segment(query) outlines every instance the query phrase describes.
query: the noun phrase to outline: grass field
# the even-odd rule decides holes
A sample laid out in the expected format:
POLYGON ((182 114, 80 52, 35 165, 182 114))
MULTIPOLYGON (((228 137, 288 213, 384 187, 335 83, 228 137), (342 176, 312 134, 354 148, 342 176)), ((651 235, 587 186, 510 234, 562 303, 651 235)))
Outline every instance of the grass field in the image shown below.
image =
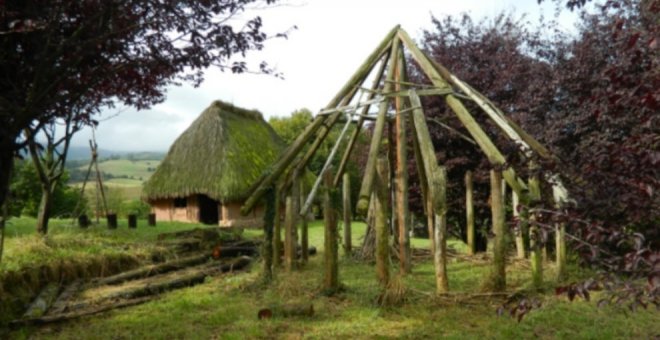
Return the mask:
MULTIPOLYGON (((659 311, 643 311, 628 314, 613 307, 596 308, 595 302, 570 302, 551 293, 537 296, 543 304, 519 322, 508 316, 497 316, 495 310, 502 300, 487 298, 478 298, 459 301, 434 296, 433 268, 429 260, 415 263, 413 273, 401 280, 406 288, 406 301, 397 307, 379 307, 375 301, 381 290, 376 280, 373 265, 342 257, 340 263, 340 280, 346 289, 336 297, 326 297, 320 293, 323 259, 323 229, 320 221, 310 225, 310 243, 321 250, 301 270, 288 274, 279 272, 272 286, 264 287, 259 284, 260 262, 253 266, 250 272, 210 278, 204 284, 164 294, 158 300, 142 305, 58 325, 36 329, 23 329, 10 335, 14 338, 45 338, 68 339, 95 338, 130 339, 163 339, 180 338, 193 339, 314 338, 333 339, 365 338, 534 339, 650 339, 660 335, 659 311), (268 320, 257 320, 256 313, 261 308, 284 303, 313 303, 315 311, 314 317, 275 318, 268 320)), ((452 292, 478 292, 490 269, 490 264, 479 257, 469 260, 450 260, 448 271, 452 292)), ((156 229, 141 228, 132 232, 121 228, 115 233, 96 228, 79 234, 81 238, 111 242, 148 243, 160 231, 193 226, 161 223, 156 229)), ((529 270, 525 262, 514 262, 507 266, 508 291, 524 290, 529 283, 529 270)), ((78 237, 78 232, 63 228, 59 233, 64 239, 78 237)), ((365 226, 357 223, 353 241, 358 245, 365 226)), ((465 248, 461 242, 452 240, 449 246, 460 253, 465 248)), ((576 279, 586 274, 571 266, 571 278, 576 279)), ((10 237, 8 244, 16 243, 15 237, 31 237, 17 230, 17 235, 10 237)), ((429 245, 426 240, 413 239, 413 244, 418 247, 429 245)), ((549 264, 546 276, 553 277, 553 267, 549 264)), ((258 236, 259 231, 250 231, 247 235, 258 236)), ((554 283, 548 282, 547 289, 550 293, 554 283)), ((19 249, 11 245, 8 254, 19 249)))
MULTIPOLYGON (((160 164, 160 160, 136 160, 132 161, 127 159, 112 159, 99 162, 99 168, 101 172, 112 175, 113 177, 103 179, 104 186, 108 187, 111 192, 117 196, 119 201, 134 200, 140 199, 142 190, 142 185, 151 175, 156 167, 160 164)), ((93 182, 87 182, 86 195, 90 206, 95 206, 96 198, 96 187, 93 182)), ((75 187, 80 187, 83 182, 74 182, 69 184, 75 187)), ((83 171, 87 171, 87 164, 78 168, 83 171)))

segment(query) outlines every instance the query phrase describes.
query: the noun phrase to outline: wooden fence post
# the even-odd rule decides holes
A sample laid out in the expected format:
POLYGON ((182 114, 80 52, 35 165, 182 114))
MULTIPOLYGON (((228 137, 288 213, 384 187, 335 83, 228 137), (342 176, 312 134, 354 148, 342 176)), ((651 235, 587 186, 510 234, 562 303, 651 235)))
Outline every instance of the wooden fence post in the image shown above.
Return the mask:
POLYGON ((500 170, 491 170, 490 174, 491 190, 491 206, 493 229, 495 236, 493 251, 494 264, 492 276, 493 290, 498 292, 506 289, 506 235, 504 214, 501 189, 502 175, 500 170))
POLYGON ((291 191, 286 198, 285 229, 284 251, 285 265, 285 270, 289 272, 295 269, 296 261, 296 231, 298 211, 299 192, 297 184, 298 179, 294 178, 294 185, 292 185, 291 191))
MULTIPOLYGON (((308 227, 307 214, 301 216, 301 257, 303 263, 307 263, 309 255, 309 246, 308 227)), ((297 174, 299 186, 300 193, 299 198, 299 206, 303 205, 306 194, 305 190, 304 178, 301 173, 297 174)))

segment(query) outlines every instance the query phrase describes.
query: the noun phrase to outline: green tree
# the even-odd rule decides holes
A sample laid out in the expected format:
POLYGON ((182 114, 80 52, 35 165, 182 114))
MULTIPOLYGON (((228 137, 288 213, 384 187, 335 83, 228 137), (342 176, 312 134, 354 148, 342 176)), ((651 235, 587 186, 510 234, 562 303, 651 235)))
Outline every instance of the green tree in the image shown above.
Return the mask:
MULTIPOLYGON (((15 163, 10 186, 11 195, 8 204, 9 215, 14 216, 18 216, 22 215, 36 217, 39 211, 39 206, 42 196, 42 189, 37 172, 32 162, 26 160, 22 160, 15 163)), ((55 186, 52 195, 51 216, 64 217, 72 216, 80 197, 77 189, 66 185, 68 178, 68 174, 66 170, 55 186)), ((84 207, 85 201, 80 202, 84 207)))
POLYGON ((309 109, 303 108, 290 113, 292 114, 287 117, 272 117, 269 119, 269 123, 277 133, 287 144, 291 144, 303 131, 308 124, 312 121, 313 117, 312 113, 309 109))

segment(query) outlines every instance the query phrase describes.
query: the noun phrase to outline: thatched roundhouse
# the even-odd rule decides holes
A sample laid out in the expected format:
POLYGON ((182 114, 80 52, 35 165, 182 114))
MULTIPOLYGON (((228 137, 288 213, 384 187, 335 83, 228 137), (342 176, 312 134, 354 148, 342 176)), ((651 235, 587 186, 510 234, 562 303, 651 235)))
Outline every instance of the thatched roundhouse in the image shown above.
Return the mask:
POLYGON ((247 198, 248 190, 253 183, 270 164, 274 162, 286 145, 258 111, 242 109, 220 101, 214 101, 178 138, 171 147, 167 155, 151 177, 144 185, 143 196, 150 205, 158 220, 169 221, 199 222, 209 224, 216 224, 222 227, 261 227, 264 209, 258 205, 249 216, 241 216, 240 210, 243 200, 247 198))

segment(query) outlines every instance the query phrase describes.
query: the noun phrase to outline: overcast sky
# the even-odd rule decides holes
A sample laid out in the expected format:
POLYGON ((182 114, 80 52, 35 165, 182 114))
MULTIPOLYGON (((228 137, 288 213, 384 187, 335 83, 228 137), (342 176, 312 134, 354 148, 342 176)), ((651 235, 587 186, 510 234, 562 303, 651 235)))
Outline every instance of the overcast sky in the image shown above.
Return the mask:
MULTIPOLYGON (((285 39, 269 40, 263 51, 249 53, 248 61, 256 65, 263 59, 285 76, 284 80, 264 75, 223 73, 213 69, 207 70, 204 83, 198 89, 188 85, 169 88, 166 101, 147 110, 139 111, 129 109, 105 111, 99 118, 115 117, 102 121, 98 127, 96 137, 100 148, 121 151, 167 151, 172 143, 213 100, 220 99, 242 107, 260 110, 266 118, 273 116, 286 116, 296 109, 308 108, 315 112, 323 108, 391 28, 399 24, 416 40, 420 39, 422 30, 431 28, 431 16, 458 15, 467 11, 474 18, 492 17, 503 11, 514 12, 518 17, 525 13, 530 23, 538 23, 540 17, 553 18, 555 4, 548 0, 539 6, 536 0, 408 0, 404 1, 386 0, 289 0, 294 4, 264 9, 244 15, 261 15, 266 32, 275 33, 285 31, 295 24, 298 28, 285 39)), ((562 29, 571 32, 576 15, 563 10, 559 20, 562 29)), ((88 128, 74 137, 73 146, 86 146, 91 133, 88 128)))

